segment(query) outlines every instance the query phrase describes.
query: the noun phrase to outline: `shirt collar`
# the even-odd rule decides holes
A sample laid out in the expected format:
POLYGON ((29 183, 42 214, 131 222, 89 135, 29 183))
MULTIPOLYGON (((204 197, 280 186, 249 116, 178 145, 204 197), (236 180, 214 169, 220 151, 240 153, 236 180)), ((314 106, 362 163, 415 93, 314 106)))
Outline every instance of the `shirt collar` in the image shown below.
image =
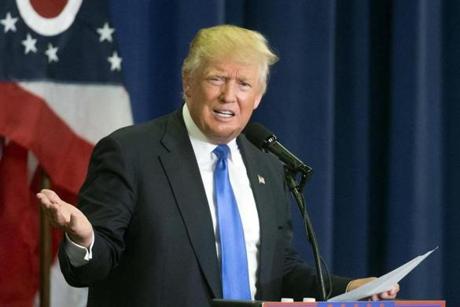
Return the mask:
MULTIPOLYGON (((193 120, 190 114, 187 104, 184 104, 182 111, 182 113, 186 128, 196 156, 198 161, 215 157, 212 152, 217 146, 211 143, 203 133, 198 127, 193 120)), ((238 146, 235 138, 226 144, 230 147, 230 154, 229 159, 231 160, 237 150, 238 152, 238 146)))

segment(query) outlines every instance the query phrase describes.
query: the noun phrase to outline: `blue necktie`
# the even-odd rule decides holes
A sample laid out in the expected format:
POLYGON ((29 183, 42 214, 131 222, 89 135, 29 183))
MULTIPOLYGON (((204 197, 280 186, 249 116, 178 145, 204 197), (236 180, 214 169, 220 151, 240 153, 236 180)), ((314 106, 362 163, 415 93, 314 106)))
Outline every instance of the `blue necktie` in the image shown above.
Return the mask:
POLYGON ((214 195, 217 206, 218 226, 220 238, 222 282, 223 288, 223 299, 251 300, 249 284, 247 257, 243 229, 236 201, 229 178, 227 159, 229 154, 229 147, 226 145, 220 145, 213 150, 218 159, 215 167, 214 176, 214 186, 215 190, 214 195))

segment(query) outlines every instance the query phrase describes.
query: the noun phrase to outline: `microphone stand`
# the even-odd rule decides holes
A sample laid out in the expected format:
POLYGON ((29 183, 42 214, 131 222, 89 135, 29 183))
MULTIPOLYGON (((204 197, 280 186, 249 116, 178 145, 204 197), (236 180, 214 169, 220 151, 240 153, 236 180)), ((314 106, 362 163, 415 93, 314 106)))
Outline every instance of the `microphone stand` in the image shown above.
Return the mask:
POLYGON ((286 166, 285 167, 285 176, 287 184, 295 199, 299 209, 302 215, 307 236, 312 248, 315 264, 317 275, 317 280, 319 284, 321 289, 322 299, 324 302, 327 299, 323 273, 322 269, 321 260, 319 249, 315 234, 306 205, 305 200, 302 193, 305 185, 308 180, 312 174, 312 170, 305 171, 302 169, 292 169, 286 166), (300 181, 301 182, 297 183, 296 178, 298 173, 300 173, 300 181))

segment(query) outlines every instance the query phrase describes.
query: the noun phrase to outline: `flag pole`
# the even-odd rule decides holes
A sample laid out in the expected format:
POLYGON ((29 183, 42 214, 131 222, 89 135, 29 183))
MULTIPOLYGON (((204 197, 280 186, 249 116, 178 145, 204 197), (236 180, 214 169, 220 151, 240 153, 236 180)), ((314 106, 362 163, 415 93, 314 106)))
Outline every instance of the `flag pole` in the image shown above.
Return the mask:
MULTIPOLYGON (((39 291, 40 295, 40 307, 50 307, 50 279, 51 257, 51 229, 50 224, 46 215, 43 208, 40 205, 40 287, 39 291)), ((46 174, 42 169, 40 183, 41 189, 46 189, 50 188, 50 180, 46 174)))

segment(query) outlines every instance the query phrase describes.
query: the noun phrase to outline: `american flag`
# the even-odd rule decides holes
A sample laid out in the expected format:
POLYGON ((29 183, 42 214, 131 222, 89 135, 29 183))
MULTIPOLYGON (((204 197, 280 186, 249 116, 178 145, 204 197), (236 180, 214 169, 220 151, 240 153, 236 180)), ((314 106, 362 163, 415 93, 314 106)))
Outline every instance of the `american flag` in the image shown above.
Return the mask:
MULTIPOLYGON (((39 276, 38 258, 39 244, 39 212, 35 195, 38 185, 37 173, 40 168, 51 178, 52 185, 68 202, 73 201, 84 179, 91 151, 95 142, 115 129, 133 123, 129 97, 122 83, 123 60, 117 50, 116 31, 109 19, 108 5, 105 1, 59 0, 1 0, 0 5, 0 235, 0 306, 32 306, 38 290, 39 276)), ((74 306, 67 297, 65 305, 56 297, 65 290, 56 290, 58 285, 52 281, 52 306, 74 306)), ((52 275, 60 278, 58 269, 52 275)))

